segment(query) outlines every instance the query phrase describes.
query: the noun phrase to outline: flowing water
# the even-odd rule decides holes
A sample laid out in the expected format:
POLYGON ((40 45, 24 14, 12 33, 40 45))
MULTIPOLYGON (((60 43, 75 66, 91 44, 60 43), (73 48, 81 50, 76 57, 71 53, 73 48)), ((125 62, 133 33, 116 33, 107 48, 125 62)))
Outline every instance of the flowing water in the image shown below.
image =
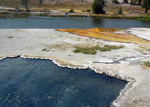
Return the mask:
POLYGON ((56 29, 61 28, 128 28, 139 27, 143 27, 150 28, 150 21, 133 20, 125 19, 115 19, 103 18, 99 18, 75 17, 31 17, 27 18, 16 18, 0 19, 0 29, 15 29, 32 28, 43 28, 41 29, 48 28, 56 29))

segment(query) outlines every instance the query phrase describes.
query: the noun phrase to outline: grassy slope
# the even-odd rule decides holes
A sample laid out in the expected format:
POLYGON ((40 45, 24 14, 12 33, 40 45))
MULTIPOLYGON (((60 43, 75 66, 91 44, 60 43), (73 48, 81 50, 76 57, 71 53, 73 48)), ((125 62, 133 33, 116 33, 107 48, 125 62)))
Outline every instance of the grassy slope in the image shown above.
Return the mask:
MULTIPOLYGON (((58 4, 54 3, 43 2, 43 4, 41 8, 42 9, 72 9, 72 8, 83 11, 84 10, 91 9, 92 5, 92 3, 88 3, 76 2, 66 2, 56 3, 58 4)), ((14 7, 21 6, 20 0, 0 0, 0 5, 8 6, 10 7, 14 7)), ((144 9, 140 9, 142 8, 139 6, 134 6, 124 5, 123 8, 124 13, 128 13, 130 11, 135 11, 144 12, 144 9)), ((104 9, 108 12, 106 13, 112 13, 117 12, 120 7, 120 5, 109 5, 104 9)), ((38 3, 37 1, 39 0, 30 0, 29 7, 30 5, 30 9, 32 7, 36 8, 38 7, 38 3)))
MULTIPOLYGON (((73 2, 74 3, 70 2, 65 2, 57 3, 57 4, 53 2, 52 3, 44 2, 43 3, 41 9, 45 8, 50 9, 59 9, 57 8, 62 9, 72 9, 70 8, 79 9, 91 9, 92 5, 91 3, 87 3, 73 2)), ((20 0, 0 0, 0 6, 3 5, 3 6, 14 7, 18 7, 19 6, 20 8, 21 4, 20 0)), ((32 8, 30 7, 38 8, 38 0, 30 0, 29 7, 32 8)))
MULTIPOLYGON (((69 12, 70 9, 74 9, 75 11, 75 12, 79 13, 83 13, 83 11, 92 10, 92 3, 72 2, 74 3, 70 2, 65 2, 57 3, 57 4, 53 2, 54 3, 50 2, 52 3, 43 2, 42 6, 41 7, 40 9, 38 6, 38 0, 30 0, 29 7, 31 11, 34 10, 32 11, 37 11, 58 10, 64 12, 69 12)), ((113 13, 117 13, 117 12, 121 5, 107 5, 107 7, 105 7, 106 13, 108 14, 104 15, 94 15, 94 14, 91 16, 95 17, 99 16, 97 17, 115 18, 123 18, 134 19, 145 20, 149 20, 148 16, 147 16, 143 18, 136 18, 140 16, 140 14, 130 14, 129 11, 145 12, 143 11, 145 10, 140 7, 142 6, 132 6, 124 4, 122 5, 123 11, 123 15, 117 15, 113 13)), ((0 6, 4 6, 13 7, 18 7, 22 8, 23 6, 21 4, 20 0, 0 0, 0 6)), ((73 14, 72 16, 74 16, 73 14)), ((150 11, 149 12, 150 14, 150 11)))
POLYGON ((4 6, 13 7, 19 6, 21 4, 20 0, 0 0, 0 6, 4 6))

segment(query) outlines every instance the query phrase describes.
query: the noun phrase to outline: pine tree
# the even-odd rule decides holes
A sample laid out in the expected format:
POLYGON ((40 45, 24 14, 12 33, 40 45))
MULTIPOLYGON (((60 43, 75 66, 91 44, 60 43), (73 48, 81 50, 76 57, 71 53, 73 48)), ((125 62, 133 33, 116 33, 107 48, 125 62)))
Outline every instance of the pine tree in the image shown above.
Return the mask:
POLYGON ((150 0, 142 0, 142 8, 145 8, 145 12, 147 15, 149 8, 150 10, 150 0))
MULTIPOLYGON (((26 11, 30 11, 28 6, 29 2, 29 0, 21 0, 22 5, 25 6, 26 10, 26 11)), ((40 7, 43 1, 44 0, 39 0, 39 7, 40 7)))
POLYGON ((93 13, 96 14, 105 14, 105 11, 103 9, 105 5, 105 1, 103 0, 94 0, 92 8, 93 9, 93 13))
POLYGON ((142 0, 138 0, 138 5, 141 5, 142 0))
POLYGON ((123 14, 123 11, 121 6, 118 11, 118 14, 121 15, 123 14))
POLYGON ((41 7, 41 5, 43 1, 44 0, 39 0, 39 7, 41 7))
POLYGON ((117 4, 119 4, 118 0, 113 0, 112 3, 117 4))
POLYGON ((30 11, 29 10, 28 6, 29 0, 21 0, 22 5, 24 5, 26 9, 26 11, 30 11))
POLYGON ((128 0, 123 0, 123 2, 128 4, 128 0))

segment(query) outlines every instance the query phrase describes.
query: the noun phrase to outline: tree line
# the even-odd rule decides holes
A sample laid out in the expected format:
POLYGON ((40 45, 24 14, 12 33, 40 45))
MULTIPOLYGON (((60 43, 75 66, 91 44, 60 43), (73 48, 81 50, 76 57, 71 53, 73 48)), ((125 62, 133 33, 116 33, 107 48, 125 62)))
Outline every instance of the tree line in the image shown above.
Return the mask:
MULTIPOLYGON (((105 5, 106 1, 104 0, 94 0, 93 7, 92 5, 93 13, 96 14, 105 14, 105 12, 103 8, 105 8, 103 7, 107 5, 105 5)), ((131 0, 131 4, 129 5, 141 5, 142 8, 145 8, 145 12, 147 15, 149 8, 150 10, 150 0, 131 0)), ((116 4, 119 4, 118 0, 113 0, 112 2, 116 4)), ((123 0, 124 3, 128 3, 128 0, 123 0)))

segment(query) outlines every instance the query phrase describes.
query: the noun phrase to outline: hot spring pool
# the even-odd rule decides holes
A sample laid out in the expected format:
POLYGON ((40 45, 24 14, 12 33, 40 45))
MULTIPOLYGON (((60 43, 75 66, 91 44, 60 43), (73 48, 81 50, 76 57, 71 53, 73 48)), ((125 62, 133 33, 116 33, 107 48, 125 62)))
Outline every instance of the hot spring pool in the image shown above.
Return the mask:
POLYGON ((62 68, 54 64, 51 60, 31 59, 25 59, 18 57, 16 58, 6 58, 2 60, 0 60, 0 107, 56 107, 108 107, 116 98, 119 94, 120 90, 124 88, 126 83, 128 82, 124 81, 104 75, 97 74, 93 71, 89 69, 82 70, 78 69, 73 70, 75 69, 62 68))

